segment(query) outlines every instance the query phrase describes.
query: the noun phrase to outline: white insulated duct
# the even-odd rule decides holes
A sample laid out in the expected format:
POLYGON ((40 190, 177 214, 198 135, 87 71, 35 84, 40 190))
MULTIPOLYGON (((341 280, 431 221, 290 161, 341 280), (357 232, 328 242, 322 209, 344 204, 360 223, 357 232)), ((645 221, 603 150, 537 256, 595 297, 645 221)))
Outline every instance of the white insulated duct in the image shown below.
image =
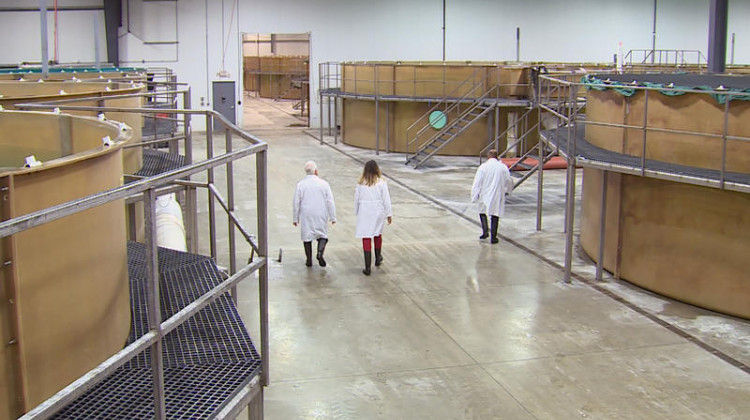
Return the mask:
POLYGON ((155 204, 157 243, 158 246, 179 251, 187 252, 185 228, 184 226, 181 207, 173 194, 158 196, 155 204))

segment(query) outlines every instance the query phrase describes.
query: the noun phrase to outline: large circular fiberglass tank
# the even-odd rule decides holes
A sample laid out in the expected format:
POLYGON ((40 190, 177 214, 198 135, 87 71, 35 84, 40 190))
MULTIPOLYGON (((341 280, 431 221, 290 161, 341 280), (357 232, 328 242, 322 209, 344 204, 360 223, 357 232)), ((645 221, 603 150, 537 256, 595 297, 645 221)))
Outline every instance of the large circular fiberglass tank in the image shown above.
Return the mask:
MULTIPOLYGON (((127 267, 125 205, 119 200, 5 237, 0 239, 0 322, 0 383, 0 418, 15 418, 37 405, 124 347, 130 328, 129 285, 127 267)), ((126 125, 92 118, 55 113, 0 111, 0 222, 120 186, 123 182, 123 165, 122 146, 131 138, 131 131, 126 125), (40 164, 24 165, 32 154, 40 164)))

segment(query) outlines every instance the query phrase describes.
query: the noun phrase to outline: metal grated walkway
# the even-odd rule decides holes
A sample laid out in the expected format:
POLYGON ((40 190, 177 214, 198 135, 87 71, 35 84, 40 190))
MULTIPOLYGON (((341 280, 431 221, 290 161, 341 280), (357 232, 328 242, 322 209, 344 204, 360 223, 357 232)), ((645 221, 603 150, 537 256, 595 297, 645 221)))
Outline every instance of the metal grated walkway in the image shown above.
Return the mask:
MULTIPOLYGON (((585 140, 583 124, 578 124, 575 129, 576 145, 575 151, 578 163, 585 167, 590 166, 636 175, 641 175, 641 158, 614 152, 596 146, 585 140)), ((682 182, 720 188, 721 171, 682 165, 649 159, 645 160, 645 172, 647 176, 682 182)), ((726 171, 724 177, 726 189, 744 192, 750 192, 750 174, 726 171)), ((548 130, 541 132, 542 138, 553 146, 558 148, 561 154, 568 156, 567 144, 568 136, 566 127, 558 130, 548 130)))
MULTIPOLYGON (((319 89, 319 94, 323 96, 365 100, 378 100, 400 102, 417 102, 436 103, 445 100, 450 103, 457 102, 470 103, 476 100, 476 98, 445 98, 433 96, 386 95, 382 94, 375 95, 374 93, 355 93, 342 91, 340 88, 319 89)), ((482 103, 495 105, 499 107, 528 107, 531 101, 527 99, 503 98, 486 98, 482 103)))
POLYGON ((142 168, 134 175, 146 177, 150 177, 179 168, 185 165, 184 156, 170 153, 149 148, 143 148, 143 161, 142 168))
MULTIPOLYGON (((166 414, 168 419, 208 419, 218 412, 243 386, 260 373, 261 361, 231 298, 225 294, 165 337, 163 350, 166 405, 166 414)), ((146 350, 57 414, 54 419, 149 419, 154 418, 149 350, 146 350)), ((223 279, 214 262, 208 257, 159 248, 158 252, 161 296, 161 317, 165 320, 220 283, 223 279)), ((131 330, 127 345, 148 331, 146 300, 146 252, 144 244, 128 243, 128 264, 131 294, 131 330)))

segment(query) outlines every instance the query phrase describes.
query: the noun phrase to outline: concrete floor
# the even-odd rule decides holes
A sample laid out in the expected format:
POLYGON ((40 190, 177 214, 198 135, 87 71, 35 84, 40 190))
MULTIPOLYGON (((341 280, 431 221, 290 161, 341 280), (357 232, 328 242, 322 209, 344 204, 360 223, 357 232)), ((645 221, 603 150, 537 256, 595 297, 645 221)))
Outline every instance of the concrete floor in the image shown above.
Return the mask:
MULTIPOLYGON (((245 97, 244 129, 269 142, 269 227, 271 255, 270 274, 270 385, 265 392, 265 419, 748 419, 750 415, 750 323, 663 298, 611 277, 596 283, 593 263, 576 250, 573 283, 562 284, 564 171, 545 171, 543 231, 535 231, 536 176, 511 194, 500 228, 503 237, 497 246, 480 240, 476 209, 469 201, 469 191, 478 158, 437 158, 428 168, 416 170, 404 165, 404 155, 380 153, 335 144, 327 135, 323 146, 315 137, 319 131, 302 129, 287 103, 245 97), (327 267, 306 267, 298 229, 291 224, 291 201, 296 182, 304 176, 303 163, 311 158, 318 163, 320 175, 330 183, 337 203, 338 223, 330 229, 330 242, 326 251, 327 267), (353 191, 364 161, 376 158, 388 180, 393 204, 394 222, 384 230, 383 265, 364 277, 361 244, 354 236, 353 191), (274 261, 281 249, 282 261, 274 261)), ((254 221, 254 177, 254 159, 236 165, 235 187, 242 194, 237 205, 241 220, 254 221)), ((247 280, 239 288, 240 309, 252 336, 258 338, 257 283, 247 280)))

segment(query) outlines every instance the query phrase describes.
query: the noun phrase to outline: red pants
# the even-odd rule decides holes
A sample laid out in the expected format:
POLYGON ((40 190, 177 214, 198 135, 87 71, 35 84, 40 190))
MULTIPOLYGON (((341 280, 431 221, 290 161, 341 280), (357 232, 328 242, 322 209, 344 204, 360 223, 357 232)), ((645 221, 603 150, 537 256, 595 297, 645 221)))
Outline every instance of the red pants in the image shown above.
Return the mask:
MULTIPOLYGON (((369 238, 362 238, 363 248, 364 251, 371 251, 371 239, 369 238)), ((379 236, 374 237, 374 245, 377 250, 381 249, 382 245, 382 235, 377 235, 379 236)))

